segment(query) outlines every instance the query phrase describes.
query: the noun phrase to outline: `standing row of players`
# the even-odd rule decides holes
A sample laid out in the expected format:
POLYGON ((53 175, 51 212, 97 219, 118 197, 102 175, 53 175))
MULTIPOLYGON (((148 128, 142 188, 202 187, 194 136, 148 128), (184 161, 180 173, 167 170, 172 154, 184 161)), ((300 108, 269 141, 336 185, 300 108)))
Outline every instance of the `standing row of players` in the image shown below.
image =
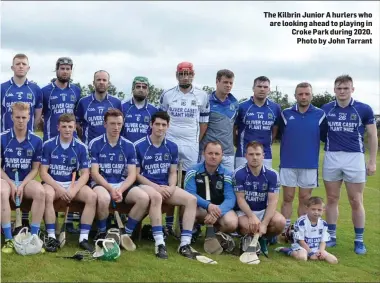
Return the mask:
MULTIPOLYGON (((240 104, 231 93, 235 75, 229 70, 218 71, 216 78, 216 91, 209 95, 192 85, 195 72, 191 63, 183 62, 178 65, 176 75, 179 85, 163 92, 159 107, 170 115, 170 126, 166 134, 166 138, 176 143, 180 162, 185 173, 189 173, 203 157, 199 153, 204 151, 205 145, 210 141, 220 141, 223 151, 222 167, 231 172, 236 168, 235 175, 246 166, 247 146, 251 141, 258 141, 263 144, 265 168, 272 170, 271 145, 277 134, 278 128, 282 132, 279 181, 284 189, 284 200, 281 213, 286 217, 286 229, 290 224, 292 205, 296 187, 300 187, 298 216, 305 214, 306 201, 311 197, 312 189, 318 187, 317 176, 320 139, 325 142, 325 153, 323 172, 327 196, 327 221, 331 239, 327 246, 334 246, 336 242, 336 226, 341 182, 345 181, 348 194, 352 208, 355 231, 355 253, 365 253, 366 249, 363 243, 364 223, 364 211, 362 198, 366 175, 374 175, 376 168, 377 145, 375 121, 372 109, 367 105, 354 100, 351 95, 354 90, 352 78, 345 76, 338 77, 333 84, 337 100, 325 105, 320 109, 311 105, 312 87, 307 83, 298 84, 295 91, 296 104, 291 108, 281 111, 279 105, 267 99, 270 88, 270 80, 265 77, 259 77, 254 80, 252 98, 240 104), (363 139, 365 128, 368 132, 370 151, 367 167, 365 163, 363 139)), ((124 115, 124 137, 128 140, 134 142, 147 136, 152 115, 158 110, 148 103, 146 99, 149 87, 148 78, 136 77, 132 85, 133 98, 122 105, 118 99, 107 94, 109 75, 106 71, 97 71, 94 76, 95 93, 80 99, 80 90, 69 83, 73 64, 70 58, 60 58, 56 63, 57 80, 51 83, 40 92, 39 88, 26 80, 26 74, 29 68, 27 56, 17 55, 13 60, 14 78, 2 85, 1 92, 4 130, 12 124, 10 117, 10 107, 14 101, 27 101, 31 106, 29 129, 32 129, 33 120, 38 121, 41 116, 41 105, 44 118, 44 141, 57 135, 57 121, 62 113, 76 113, 77 133, 84 143, 88 144, 90 140, 104 133, 104 113, 111 108, 121 109, 124 115)), ((245 198, 250 204, 251 211, 258 211, 255 202, 259 186, 252 184, 251 188, 246 188, 245 198)), ((173 221, 173 213, 168 212, 166 222, 170 232, 173 221)), ((248 219, 256 223, 262 220, 252 214, 248 219)))

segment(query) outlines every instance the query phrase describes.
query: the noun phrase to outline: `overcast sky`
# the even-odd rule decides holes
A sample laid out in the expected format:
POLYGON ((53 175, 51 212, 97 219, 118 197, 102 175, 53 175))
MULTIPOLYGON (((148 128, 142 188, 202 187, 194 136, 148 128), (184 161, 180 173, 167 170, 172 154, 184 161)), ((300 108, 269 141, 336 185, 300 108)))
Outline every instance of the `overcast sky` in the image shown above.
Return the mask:
MULTIPOLYGON (((233 93, 238 99, 250 96, 253 79, 264 74, 271 79, 271 87, 292 96, 297 82, 308 81, 313 85, 315 93, 327 91, 333 94, 333 82, 338 75, 349 74, 354 78, 355 98, 371 105, 376 113, 380 115, 379 80, 380 75, 379 56, 379 2, 245 2, 68 2, 1 2, 1 82, 6 81, 13 75, 10 67, 13 56, 17 53, 24 53, 29 56, 31 68, 27 78, 34 80, 42 87, 54 76, 55 61, 61 56, 70 56, 74 61, 73 79, 83 84, 92 83, 92 77, 95 70, 104 69, 110 72, 112 84, 129 95, 133 77, 139 75, 147 76, 154 85, 161 88, 169 88, 177 84, 175 77, 176 65, 183 60, 193 62, 195 69, 195 85, 215 86, 215 74, 220 69, 226 68, 235 72, 235 83, 233 93), (371 29, 373 45, 298 45, 290 27, 269 27, 270 19, 264 18, 264 12, 337 12, 371 12, 373 25, 371 29)), ((342 19, 348 21, 362 21, 362 19, 342 19)), ((294 19, 304 21, 311 19, 294 19)))

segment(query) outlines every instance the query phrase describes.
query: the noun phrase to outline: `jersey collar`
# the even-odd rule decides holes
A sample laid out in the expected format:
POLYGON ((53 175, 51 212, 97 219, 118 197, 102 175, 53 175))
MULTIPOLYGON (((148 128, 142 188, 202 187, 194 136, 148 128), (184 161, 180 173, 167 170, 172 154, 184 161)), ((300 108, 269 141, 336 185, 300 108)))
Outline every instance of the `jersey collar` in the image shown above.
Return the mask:
MULTIPOLYGON (((136 105, 133 98, 130 99, 130 104, 136 106, 136 105)), ((145 98, 145 103, 143 107, 141 108, 147 108, 148 102, 147 98, 146 100, 145 98)))
MULTIPOLYGON (((191 89, 188 93, 190 93, 194 94, 194 87, 192 84, 191 89)), ((179 85, 176 86, 176 91, 178 92, 182 92, 181 91, 179 87, 179 85)))
MULTIPOLYGON (((296 103, 292 106, 292 110, 298 112, 299 112, 299 110, 298 103, 296 103)), ((309 112, 314 109, 314 106, 311 104, 310 104, 306 112, 305 113, 309 112)))
MULTIPOLYGON (((13 127, 11 128, 10 129, 11 138, 16 138, 15 131, 14 133, 14 129, 13 127)), ((27 130, 26 139, 29 140, 30 140, 30 130, 27 130)))
MULTIPOLYGON (((13 80, 13 77, 11 77, 10 82, 11 85, 15 84, 13 80)), ((29 83, 28 79, 26 79, 23 85, 28 85, 29 83)))
POLYGON ((225 101, 221 101, 216 95, 216 91, 213 91, 211 95, 211 99, 212 99, 216 102, 223 105, 224 104, 230 104, 235 102, 238 100, 231 94, 233 93, 229 93, 226 100, 225 101))
MULTIPOLYGON (((149 144, 149 145, 153 145, 152 141, 151 140, 150 135, 147 135, 146 137, 149 144)), ((160 146, 160 148, 163 144, 166 145, 167 143, 167 141, 165 137, 160 146)))
MULTIPOLYGON (((349 106, 352 106, 355 102, 355 100, 351 97, 350 101, 349 106)), ((334 107, 340 107, 338 104, 336 98, 334 101, 334 107)))
MULTIPOLYGON (((56 137, 56 142, 55 140, 56 145, 61 145, 60 137, 59 133, 56 137)), ((73 136, 70 146, 75 146, 76 144, 75 137, 73 136)))
MULTIPOLYGON (((95 92, 94 91, 91 95, 93 99, 94 100, 98 101, 95 96, 95 92)), ((109 93, 107 92, 105 97, 104 100, 109 100, 109 93)))
MULTIPOLYGON (((59 88, 59 89, 61 88, 57 86, 55 82, 56 80, 55 78, 53 82, 51 82, 52 87, 55 88, 59 88)), ((69 82, 66 88, 70 88, 71 87, 70 82, 69 82)))
MULTIPOLYGON (((110 144, 108 140, 107 135, 105 132, 103 135, 103 141, 106 143, 110 144)), ((121 145, 121 137, 120 135, 117 143, 117 144, 121 145)))
MULTIPOLYGON (((199 172, 202 173, 206 173, 207 171, 205 165, 205 161, 203 161, 200 168, 198 169, 200 169, 199 172)), ((218 167, 217 167, 215 172, 218 174, 222 173, 220 172, 221 168, 221 164, 219 164, 218 167)))
MULTIPOLYGON (((246 168, 246 172, 249 174, 253 175, 250 169, 249 168, 248 163, 246 163, 245 168, 246 168)), ((259 176, 260 176, 266 172, 266 170, 264 165, 263 163, 259 176)))
MULTIPOLYGON (((269 106, 270 100, 267 98, 266 98, 264 104, 263 103, 263 107, 264 105, 269 106)), ((252 96, 251 95, 251 99, 250 99, 252 103, 253 104, 257 106, 254 101, 254 97, 252 96)))

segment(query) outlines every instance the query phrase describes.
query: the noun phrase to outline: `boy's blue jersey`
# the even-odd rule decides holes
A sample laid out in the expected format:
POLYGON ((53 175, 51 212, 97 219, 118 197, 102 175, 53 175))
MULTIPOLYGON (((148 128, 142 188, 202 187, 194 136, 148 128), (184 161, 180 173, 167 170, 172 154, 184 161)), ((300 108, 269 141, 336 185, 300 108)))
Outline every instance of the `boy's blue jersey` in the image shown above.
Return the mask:
POLYGON ((69 84, 66 88, 62 89, 57 86, 54 81, 46 86, 42 88, 43 98, 43 115, 44 119, 43 140, 45 141, 49 139, 58 135, 59 133, 57 129, 58 120, 61 115, 66 113, 70 113, 74 114, 74 111, 80 99, 81 90, 78 86, 73 84, 69 84))
POLYGON ((124 117, 124 131, 123 136, 127 139, 134 143, 149 134, 150 134, 150 123, 152 115, 158 111, 158 109, 152 105, 145 101, 145 105, 141 108, 137 108, 133 100, 132 99, 122 104, 123 113, 124 117))
POLYGON ((264 148, 265 159, 272 159, 272 153, 271 149, 272 139, 272 129, 274 125, 278 126, 281 113, 281 109, 279 105, 266 98, 264 105, 260 107, 255 104, 252 97, 249 99, 239 104, 238 113, 235 123, 238 129, 236 157, 244 157, 245 153, 245 148, 248 143, 252 141, 257 141, 263 144, 264 148))
POLYGON ((99 166, 100 174, 104 177, 107 182, 112 184, 119 183, 125 180, 127 176, 128 170, 128 165, 136 165, 136 155, 134 145, 129 141, 123 137, 120 137, 116 145, 112 147, 109 143, 106 134, 104 134, 92 140, 89 145, 89 149, 91 160, 91 164, 98 164, 99 166))
POLYGON ((23 181, 25 177, 29 174, 32 168, 32 162, 41 162, 42 148, 42 142, 41 138, 36 135, 32 132, 28 130, 25 140, 20 143, 17 141, 13 128, 6 131, 1 133, 1 166, 4 171, 10 179, 15 180, 15 171, 18 170, 19 174, 19 181, 23 181))
POLYGON ((83 131, 83 135, 82 140, 87 146, 91 140, 105 133, 104 120, 104 115, 109 109, 114 108, 122 111, 121 101, 117 98, 107 94, 103 101, 99 101, 97 100, 94 93, 80 99, 77 108, 75 112, 77 122, 81 125, 83 131))
POLYGON ((8 130, 13 127, 13 122, 11 117, 12 113, 11 107, 14 103, 19 102, 27 102, 30 106, 30 119, 28 123, 28 129, 34 132, 34 121, 35 109, 42 109, 42 92, 39 86, 35 83, 26 80, 23 85, 19 87, 14 82, 12 77, 10 80, 1 84, 1 121, 2 131, 8 130))
POLYGON ((55 181, 60 182, 70 182, 72 178, 72 173, 75 171, 79 171, 82 169, 90 168, 90 161, 87 146, 81 142, 78 138, 73 138, 68 148, 64 149, 61 145, 60 137, 59 135, 55 137, 50 139, 43 144, 42 156, 42 160, 41 164, 49 166, 48 172, 55 181))
POLYGON ((267 208, 268 200, 268 193, 279 193, 280 189, 279 175, 276 171, 267 167, 263 165, 259 175, 257 177, 253 175, 247 164, 245 164, 235 170, 233 177, 233 181, 234 187, 235 192, 245 192, 245 199, 247 203, 250 207, 252 211, 259 211, 263 210, 267 208))
POLYGON ((372 108, 368 105, 355 100, 352 97, 348 107, 342 108, 337 104, 336 100, 322 106, 322 110, 324 110, 327 118, 327 125, 326 130, 327 136, 324 149, 327 151, 360 152, 365 153, 364 138, 365 127, 370 124, 376 124, 376 120, 372 108))
POLYGON ((145 177, 152 182, 161 185, 168 185, 170 169, 170 166, 173 164, 178 165, 178 146, 174 143, 169 140, 164 139, 160 147, 153 145, 149 136, 146 136, 135 143, 136 152, 137 158, 137 166, 140 167, 140 174, 145 177))
POLYGON ((292 168, 313 169, 317 169, 319 165, 320 139, 321 139, 320 133, 326 120, 324 111, 312 105, 309 106, 308 110, 304 113, 299 112, 297 103, 294 106, 283 110, 281 114, 280 123, 280 130, 282 134, 281 138, 280 157, 280 168, 292 168))

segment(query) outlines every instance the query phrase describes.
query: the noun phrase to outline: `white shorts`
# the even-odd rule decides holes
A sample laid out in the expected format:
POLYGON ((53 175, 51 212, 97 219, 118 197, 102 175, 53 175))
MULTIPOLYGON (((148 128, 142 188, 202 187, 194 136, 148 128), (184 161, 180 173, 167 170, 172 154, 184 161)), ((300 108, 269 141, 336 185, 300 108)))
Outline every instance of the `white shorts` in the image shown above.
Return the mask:
MULTIPOLYGON (((262 221, 264 217, 265 211, 267 210, 263 209, 265 210, 257 211, 253 211, 256 216, 257 216, 260 221, 262 221)), ((247 215, 243 212, 244 211, 239 210, 237 211, 236 212, 237 216, 239 217, 247 215)))
MULTIPOLYGON (((236 157, 235 160, 235 169, 245 164, 247 161, 245 157, 236 157)), ((272 159, 265 159, 264 158, 263 163, 267 168, 271 168, 272 170, 272 159)))
POLYGON ((324 160, 323 165, 323 179, 326 181, 339 181, 341 180, 352 183, 366 183, 366 175, 365 154, 358 152, 339 152, 325 152, 324 160))
MULTIPOLYGON (((222 161, 221 163, 223 167, 231 172, 234 172, 234 156, 223 156, 222 161)), ((204 161, 204 157, 202 153, 199 163, 204 161)))
POLYGON ((199 143, 195 143, 191 145, 184 145, 178 144, 178 151, 179 162, 182 162, 182 170, 187 172, 190 168, 198 163, 199 153, 199 143))
POLYGON ((280 178, 280 182, 282 186, 293 187, 305 188, 306 189, 314 188, 318 187, 318 169, 305 169, 285 168, 280 168, 279 176, 280 178))
MULTIPOLYGON (((67 190, 69 187, 71 183, 71 181, 65 182, 61 182, 55 181, 63 187, 63 188, 67 190)), ((75 183, 76 185, 78 181, 75 181, 75 183)))

